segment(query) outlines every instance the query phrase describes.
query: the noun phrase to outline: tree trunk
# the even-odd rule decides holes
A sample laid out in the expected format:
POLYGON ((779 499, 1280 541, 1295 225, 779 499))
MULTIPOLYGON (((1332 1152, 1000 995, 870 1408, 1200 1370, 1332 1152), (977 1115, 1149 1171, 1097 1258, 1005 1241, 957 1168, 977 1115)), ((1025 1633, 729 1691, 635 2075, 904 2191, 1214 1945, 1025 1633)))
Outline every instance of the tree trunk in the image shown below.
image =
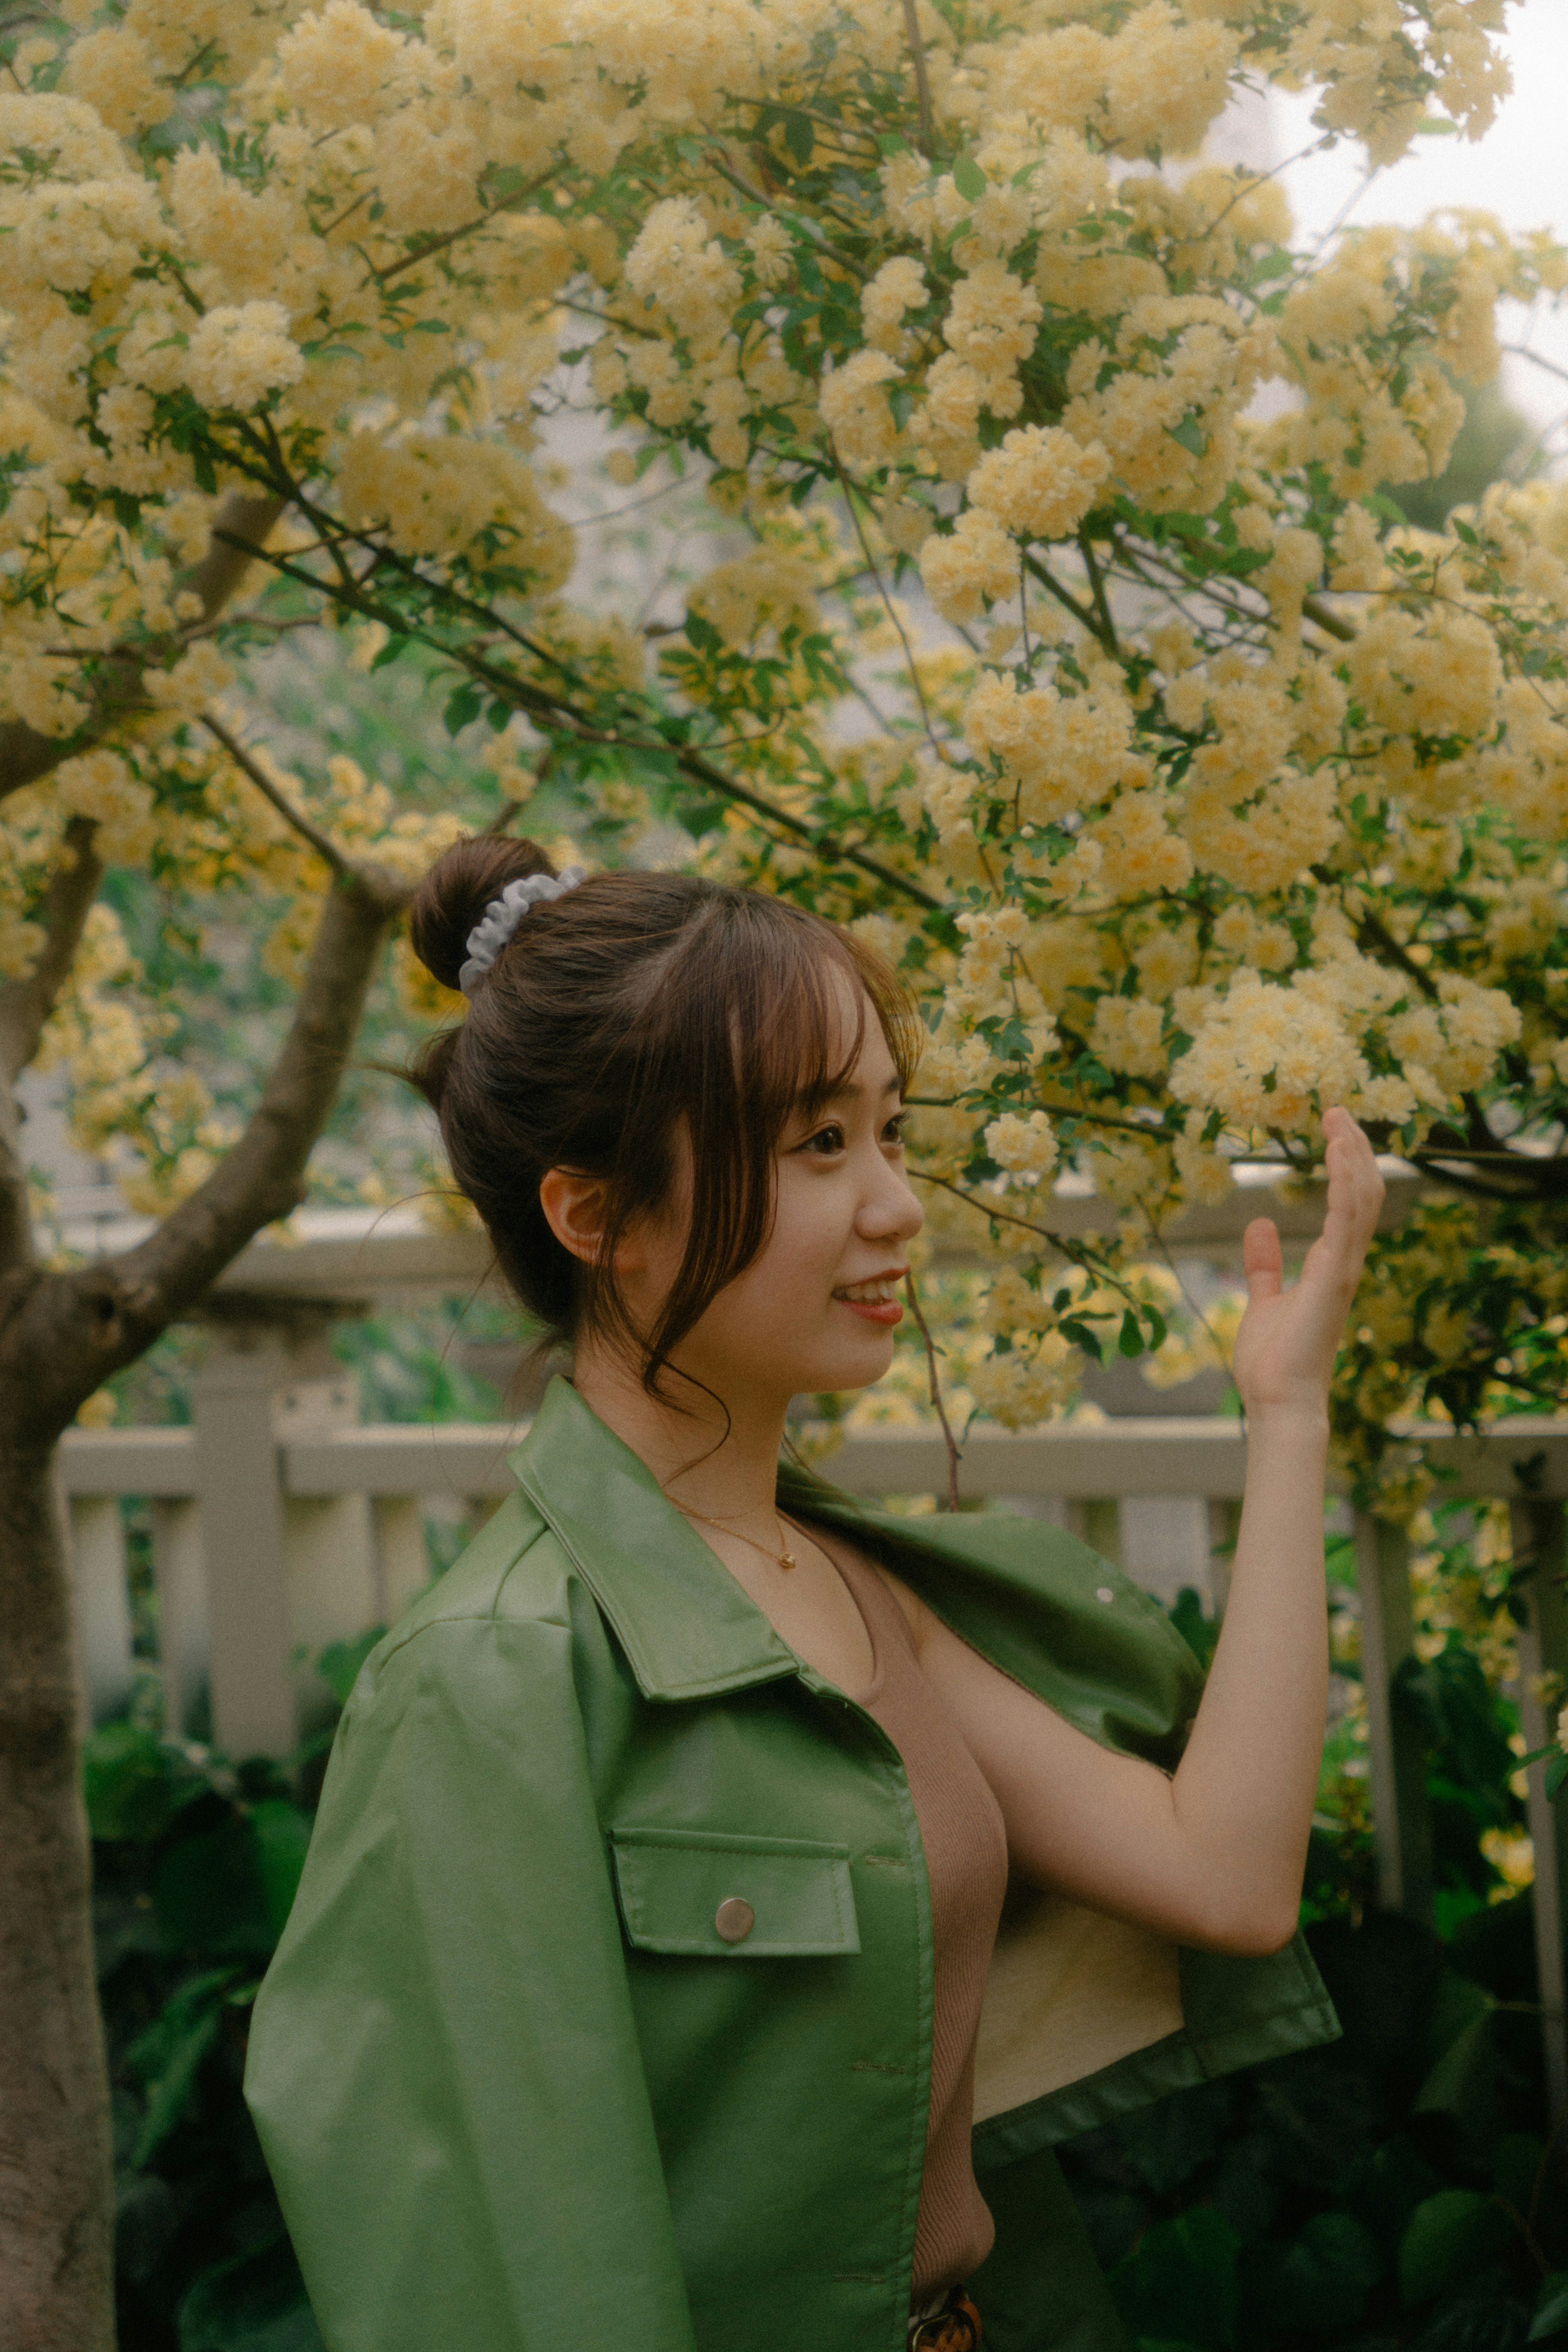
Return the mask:
POLYGON ((18 2352, 111 2352, 115 2341, 110 2110, 91 1932, 89 1844, 78 1765, 78 1696, 65 1528, 52 1448, 17 1445, 5 1434, 22 1418, 8 1382, 0 1391, 0 2345, 18 2352))
MULTIPOLYGON (((378 953, 410 887, 398 877, 338 861, 288 1034, 246 1130, 206 1181, 134 1248, 69 1271, 40 1269, 33 1247, 15 1105, 0 1085, 0 2352, 114 2352, 112 2168, 108 2083, 92 1949, 89 1844, 78 1771, 78 1698, 67 1535, 55 1464, 57 1441, 84 1399, 195 1303, 253 1234, 302 1198, 306 1166, 351 1051, 378 953)), ((0 1055, 19 1066, 33 1048, 51 992, 35 977, 0 992, 0 1055)), ((89 843, 80 839, 52 898, 51 942, 75 944, 98 876, 89 843)))

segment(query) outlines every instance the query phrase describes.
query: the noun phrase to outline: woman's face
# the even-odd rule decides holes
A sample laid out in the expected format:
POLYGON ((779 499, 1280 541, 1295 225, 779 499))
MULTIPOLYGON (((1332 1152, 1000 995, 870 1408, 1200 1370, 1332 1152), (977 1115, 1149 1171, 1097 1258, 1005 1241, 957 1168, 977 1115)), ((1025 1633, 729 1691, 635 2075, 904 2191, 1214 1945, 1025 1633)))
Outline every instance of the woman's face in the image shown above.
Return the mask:
MULTIPOLYGON (((672 1363, 736 1405, 747 1392, 759 1404, 809 1392, 862 1388, 880 1380, 892 1362, 908 1244, 925 1220, 904 1172, 899 1076, 874 1010, 866 999, 861 1052, 842 1088, 811 1117, 793 1116, 778 1147, 773 1227, 759 1255, 714 1300, 673 1353, 672 1363)), ((623 1281, 628 1304, 641 1327, 647 1330, 681 1264, 689 1212, 690 1159, 683 1165, 671 1211, 635 1243, 623 1281)), ((846 1045, 853 1034, 855 1006, 847 977, 840 984, 840 1016, 846 1045)))

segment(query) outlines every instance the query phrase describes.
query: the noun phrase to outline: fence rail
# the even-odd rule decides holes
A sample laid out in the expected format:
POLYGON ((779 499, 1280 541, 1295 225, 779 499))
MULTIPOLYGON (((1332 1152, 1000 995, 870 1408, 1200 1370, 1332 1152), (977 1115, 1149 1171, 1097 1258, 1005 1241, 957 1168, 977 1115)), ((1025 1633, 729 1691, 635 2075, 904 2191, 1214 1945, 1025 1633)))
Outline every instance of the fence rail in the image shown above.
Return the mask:
MULTIPOLYGON (((365 1425, 356 1423, 351 1385, 338 1368, 269 1325, 233 1334, 198 1374, 191 1427, 70 1432, 60 1454, 73 1538, 79 1644, 88 1712, 99 1718, 123 1703, 134 1675, 121 1496, 143 1497, 148 1507, 168 1717, 186 1728, 207 1708, 215 1744, 232 1755, 287 1752, 327 1696, 295 1656, 394 1618, 429 1579, 428 1520, 476 1524, 513 1484, 506 1458, 522 1432, 507 1424, 365 1425)), ((1223 1607, 1227 1553, 1246 1475, 1246 1435, 1237 1421, 1175 1418, 1112 1421, 1030 1433, 973 1432, 964 1451, 961 1493, 1074 1527, 1166 1600, 1186 1582, 1223 1607)), ((1504 1423, 1483 1438, 1422 1433, 1448 1496, 1510 1502, 1515 1561, 1523 1570, 1518 1704, 1530 1748, 1551 1738, 1552 1696, 1568 1672, 1563 1505, 1568 1496, 1568 1421, 1504 1423)), ((1408 1544, 1401 1530, 1345 1507, 1355 1547, 1379 1896, 1385 1906, 1430 1916, 1433 1854, 1417 1733, 1399 1712, 1396 1682, 1414 1643, 1408 1544)), ((1552 2112, 1568 2114, 1568 2043, 1564 2025, 1565 1911, 1568 1907, 1568 1805, 1551 1804, 1539 1765, 1529 1773, 1528 1818, 1536 1857, 1535 1914, 1552 2112)), ((870 1496, 934 1495, 946 1486, 942 1441, 920 1429, 885 1428, 852 1434, 823 1466, 838 1484, 870 1496)))

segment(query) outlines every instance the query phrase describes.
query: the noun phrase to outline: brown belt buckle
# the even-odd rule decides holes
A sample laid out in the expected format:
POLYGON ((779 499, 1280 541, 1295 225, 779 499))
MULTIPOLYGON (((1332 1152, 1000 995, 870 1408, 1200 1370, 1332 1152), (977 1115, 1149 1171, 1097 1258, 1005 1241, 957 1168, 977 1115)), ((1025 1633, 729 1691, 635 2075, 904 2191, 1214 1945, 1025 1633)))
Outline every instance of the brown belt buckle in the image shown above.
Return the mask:
POLYGON ((975 2352, 981 2343, 981 2326, 978 2312, 967 2296, 957 2293, 944 2309, 922 2322, 909 2338, 909 2352, 975 2352))

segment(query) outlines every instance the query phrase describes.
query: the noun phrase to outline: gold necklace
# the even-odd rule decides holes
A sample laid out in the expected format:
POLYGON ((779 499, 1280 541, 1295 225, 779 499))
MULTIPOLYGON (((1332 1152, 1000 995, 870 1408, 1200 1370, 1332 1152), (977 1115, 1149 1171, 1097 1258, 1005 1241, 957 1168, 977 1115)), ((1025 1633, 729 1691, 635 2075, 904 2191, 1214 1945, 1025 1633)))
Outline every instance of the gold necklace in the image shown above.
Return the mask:
MULTIPOLYGON (((723 1521, 716 1519, 674 1497, 668 1497, 682 1512, 739 1539, 773 1559, 782 1570, 791 1570, 797 1565, 796 1555, 787 1549, 775 1553, 770 1549, 723 1521)), ((776 1511, 776 1520, 783 1524, 776 1511)))

